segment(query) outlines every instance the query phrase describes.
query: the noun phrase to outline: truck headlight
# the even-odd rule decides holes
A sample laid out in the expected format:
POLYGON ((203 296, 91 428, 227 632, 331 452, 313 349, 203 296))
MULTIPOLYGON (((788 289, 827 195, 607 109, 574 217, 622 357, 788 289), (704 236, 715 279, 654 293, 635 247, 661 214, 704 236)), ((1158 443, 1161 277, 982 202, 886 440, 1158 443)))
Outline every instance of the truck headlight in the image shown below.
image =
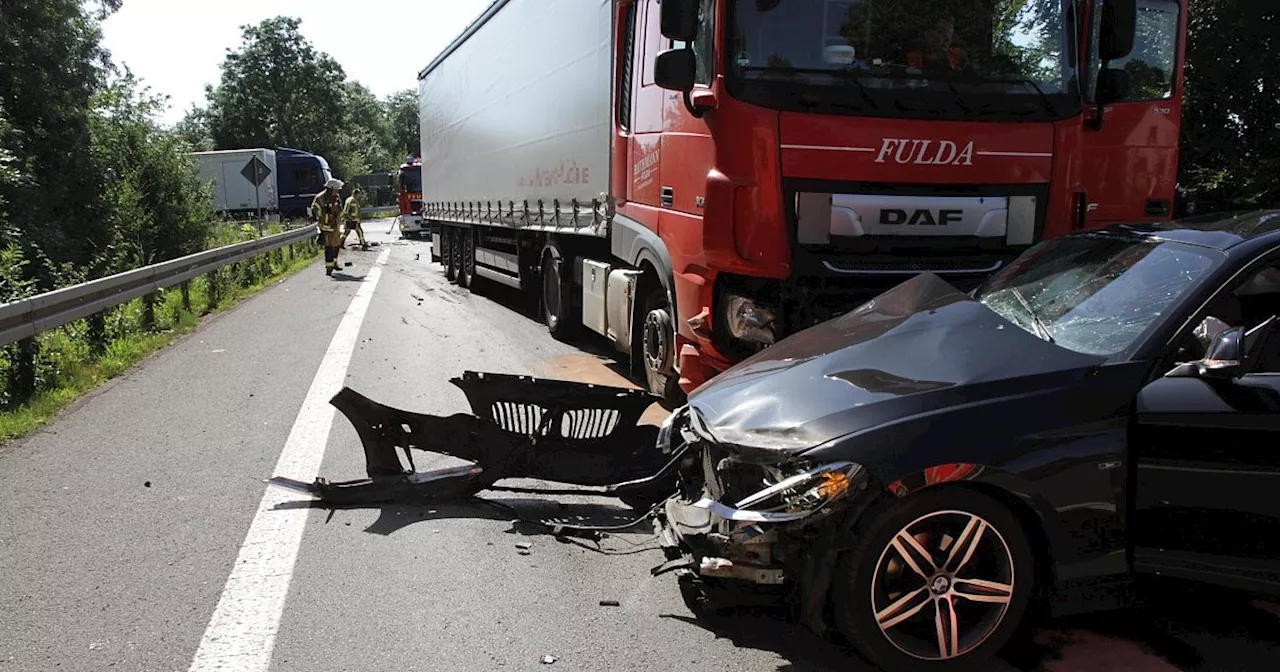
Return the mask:
POLYGON ((745 522, 786 523, 802 519, 818 512, 830 504, 847 496, 855 489, 855 483, 862 469, 861 465, 851 462, 834 462, 819 466, 785 478, 741 500, 731 507, 711 499, 703 499, 693 506, 707 509, 724 518, 745 522))
POLYGON ((724 301, 724 317, 727 330, 734 338, 770 346, 775 342, 774 325, 776 317, 772 309, 763 306, 749 298, 732 294, 727 294, 724 301))

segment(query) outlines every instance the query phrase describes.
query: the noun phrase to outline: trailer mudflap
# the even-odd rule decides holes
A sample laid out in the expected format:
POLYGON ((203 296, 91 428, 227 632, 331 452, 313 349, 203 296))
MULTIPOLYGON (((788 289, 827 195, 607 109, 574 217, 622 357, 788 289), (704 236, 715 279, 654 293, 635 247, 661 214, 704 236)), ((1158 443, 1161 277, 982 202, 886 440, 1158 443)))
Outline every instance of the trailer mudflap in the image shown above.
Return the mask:
POLYGON ((338 483, 321 479, 309 484, 283 477, 268 479, 272 485, 303 491, 335 505, 469 497, 505 478, 528 478, 582 486, 607 486, 606 493, 658 501, 676 489, 669 458, 656 444, 658 427, 638 424, 641 414, 660 398, 643 391, 530 377, 469 371, 449 381, 463 391, 474 413, 437 416, 401 410, 378 403, 346 387, 330 401, 352 423, 363 444, 368 478, 338 483), (440 454, 468 461, 472 465, 451 469, 416 472, 413 450, 440 454), (401 450, 409 469, 401 462, 401 450))

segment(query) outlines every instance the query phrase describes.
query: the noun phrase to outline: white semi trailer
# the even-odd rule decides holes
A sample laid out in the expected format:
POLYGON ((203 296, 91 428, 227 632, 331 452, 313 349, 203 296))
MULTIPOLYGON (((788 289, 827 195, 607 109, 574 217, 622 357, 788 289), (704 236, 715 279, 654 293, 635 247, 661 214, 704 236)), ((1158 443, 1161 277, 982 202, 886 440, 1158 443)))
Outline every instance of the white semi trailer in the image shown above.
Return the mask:
POLYGON ((261 148, 199 152, 192 155, 198 168, 200 179, 213 183, 213 207, 216 212, 234 215, 264 216, 279 212, 279 194, 277 188, 277 159, 275 150, 261 148))

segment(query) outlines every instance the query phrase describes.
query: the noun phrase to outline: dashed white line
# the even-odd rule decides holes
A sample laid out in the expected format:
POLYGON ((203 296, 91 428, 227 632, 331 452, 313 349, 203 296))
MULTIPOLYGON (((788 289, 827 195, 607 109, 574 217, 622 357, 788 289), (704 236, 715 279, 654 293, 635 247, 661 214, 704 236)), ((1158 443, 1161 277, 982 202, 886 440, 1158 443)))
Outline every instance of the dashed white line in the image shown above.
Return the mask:
MULTIPOLYGON (((308 509, 275 509, 279 505, 296 497, 283 489, 267 487, 220 598, 189 669, 193 672, 229 671, 242 672, 264 672, 270 665, 272 652, 308 514, 308 509)), ((383 250, 365 277, 334 334, 300 410, 273 472, 310 482, 320 470, 335 410, 328 402, 342 387, 361 326, 391 249, 383 250)))

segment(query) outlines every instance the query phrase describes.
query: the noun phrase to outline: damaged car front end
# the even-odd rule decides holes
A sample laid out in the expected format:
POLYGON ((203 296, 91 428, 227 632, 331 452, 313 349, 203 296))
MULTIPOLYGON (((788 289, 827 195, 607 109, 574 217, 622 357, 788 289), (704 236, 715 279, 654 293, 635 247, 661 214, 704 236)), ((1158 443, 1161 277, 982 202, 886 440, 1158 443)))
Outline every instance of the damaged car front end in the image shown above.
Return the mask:
POLYGON ((654 575, 675 572, 687 603, 697 614, 725 606, 786 603, 799 599, 803 617, 814 628, 823 629, 823 559, 814 554, 838 535, 836 527, 858 513, 867 501, 868 474, 861 465, 849 461, 817 462, 772 450, 753 450, 721 444, 712 436, 695 408, 685 407, 670 419, 672 440, 681 443, 677 495, 667 500, 659 514, 657 528, 667 561, 653 570, 654 575))

